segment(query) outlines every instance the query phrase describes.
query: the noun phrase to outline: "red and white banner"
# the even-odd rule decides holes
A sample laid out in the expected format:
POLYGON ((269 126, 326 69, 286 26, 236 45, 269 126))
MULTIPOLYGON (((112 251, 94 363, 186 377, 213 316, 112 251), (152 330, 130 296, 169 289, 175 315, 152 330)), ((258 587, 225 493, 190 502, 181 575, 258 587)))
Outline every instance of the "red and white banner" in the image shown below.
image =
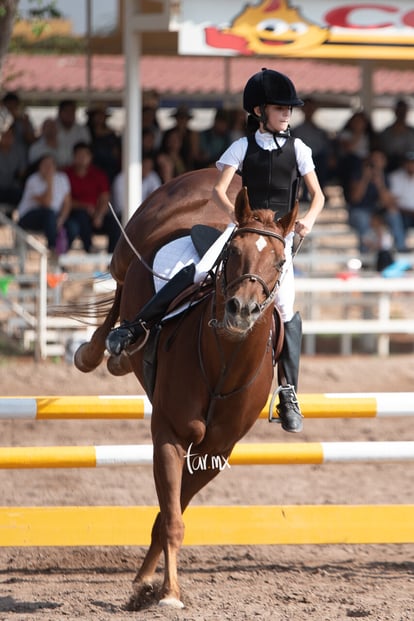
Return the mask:
POLYGON ((204 2, 191 0, 181 0, 180 16, 177 23, 179 34, 179 53, 184 55, 224 55, 269 56, 325 58, 414 60, 414 6, 412 0, 404 0, 397 2, 382 0, 374 2, 358 2, 327 0, 265 0, 245 3, 235 0, 208 0, 204 2))

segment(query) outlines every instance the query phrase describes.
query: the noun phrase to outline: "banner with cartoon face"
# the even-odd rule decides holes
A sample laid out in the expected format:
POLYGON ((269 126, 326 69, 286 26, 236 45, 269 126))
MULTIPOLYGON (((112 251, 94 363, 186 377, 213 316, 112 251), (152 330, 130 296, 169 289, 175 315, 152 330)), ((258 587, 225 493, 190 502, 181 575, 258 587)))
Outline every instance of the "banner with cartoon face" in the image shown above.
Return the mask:
POLYGON ((230 55, 328 58, 365 59, 414 60, 414 6, 412 0, 363 2, 334 0, 265 0, 245 3, 235 0, 210 0, 203 2, 191 0, 181 0, 181 7, 177 25, 179 33, 179 53, 189 55, 230 55))

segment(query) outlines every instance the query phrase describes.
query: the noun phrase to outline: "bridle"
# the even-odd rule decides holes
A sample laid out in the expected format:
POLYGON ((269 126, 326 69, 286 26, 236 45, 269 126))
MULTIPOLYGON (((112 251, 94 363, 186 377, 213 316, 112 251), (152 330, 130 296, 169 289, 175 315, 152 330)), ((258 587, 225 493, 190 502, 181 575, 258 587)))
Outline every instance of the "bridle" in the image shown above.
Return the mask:
MULTIPOLYGON (((211 302, 212 306, 212 317, 208 322, 209 327, 213 328, 218 350, 221 357, 221 372, 214 388, 211 387, 203 358, 201 337, 203 321, 200 321, 198 340, 198 351, 200 366, 202 372, 210 393, 210 403, 206 416, 207 424, 212 416, 215 402, 235 395, 245 390, 254 382, 261 370, 266 358, 270 341, 268 341, 268 347, 264 349, 262 359, 252 374, 251 378, 241 386, 226 393, 222 393, 222 387, 238 358, 243 340, 236 345, 230 360, 225 361, 223 349, 216 330, 222 327, 222 323, 218 321, 215 315, 216 309, 216 300, 214 295, 211 302)), ((266 298, 260 305, 260 314, 273 302, 280 280, 280 275, 283 268, 276 268, 279 275, 271 289, 260 275, 250 273, 246 273, 228 282, 226 275, 226 269, 231 243, 235 237, 244 233, 252 233, 276 239, 286 246, 286 242, 282 235, 273 231, 259 229, 254 227, 247 226, 239 228, 235 228, 223 249, 216 263, 215 277, 220 279, 222 294, 226 300, 229 290, 245 280, 259 283, 262 287, 266 298)))
MULTIPOLYGON (((258 229, 254 227, 247 226, 239 228, 235 228, 231 236, 227 242, 220 257, 221 265, 220 273, 222 293, 225 300, 228 296, 228 291, 230 290, 245 280, 252 282, 258 282, 262 287, 265 295, 265 299, 260 305, 260 312, 262 312, 273 300, 280 283, 280 277, 276 279, 275 283, 271 290, 260 275, 252 273, 243 274, 229 282, 227 281, 226 272, 226 268, 229 256, 229 252, 232 240, 237 236, 246 233, 255 233, 262 236, 275 238, 282 243, 285 248, 286 242, 282 235, 273 231, 258 229)), ((280 276, 282 268, 277 270, 280 276)))

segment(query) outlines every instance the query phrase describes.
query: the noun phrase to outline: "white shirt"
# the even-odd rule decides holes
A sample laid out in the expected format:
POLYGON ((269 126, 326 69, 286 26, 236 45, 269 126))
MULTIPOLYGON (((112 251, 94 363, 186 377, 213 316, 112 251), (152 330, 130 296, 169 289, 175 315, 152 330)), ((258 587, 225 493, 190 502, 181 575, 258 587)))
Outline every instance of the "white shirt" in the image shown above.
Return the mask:
POLYGON ((51 154, 57 161, 57 149, 53 148, 46 144, 45 140, 43 136, 38 139, 30 146, 28 154, 28 159, 30 164, 34 163, 44 155, 51 154))
POLYGON ((389 175, 390 190, 397 200, 398 207, 405 210, 414 212, 414 176, 409 176, 406 170, 401 168, 401 169, 396 170, 389 175))
POLYGON ((89 144, 91 140, 89 129, 85 126, 75 123, 68 129, 61 125, 58 120, 57 125, 58 125, 57 142, 58 145, 57 150, 57 163, 59 167, 71 165, 73 161, 73 148, 76 143, 81 142, 85 142, 89 144))
MULTIPOLYGON (((112 203, 116 213, 121 214, 123 211, 125 204, 124 192, 125 186, 125 178, 124 173, 122 170, 115 178, 112 184, 112 203)), ((148 196, 162 185, 162 182, 159 176, 155 171, 151 171, 147 176, 142 179, 142 201, 144 201, 148 196)))
MULTIPOLYGON (((229 165, 241 171, 244 159, 247 151, 248 143, 247 137, 242 137, 231 144, 229 148, 225 151, 216 163, 217 168, 221 171, 225 165, 229 165)), ((294 147, 299 173, 303 176, 315 169, 312 157, 312 150, 299 138, 294 138, 294 147)), ((275 150, 277 147, 273 135, 267 132, 262 134, 258 129, 255 134, 255 139, 258 146, 265 150, 275 150)), ((286 141, 284 138, 276 138, 278 146, 282 148, 286 141)))
MULTIPOLYGON (((24 189, 23 195, 18 207, 18 213, 20 218, 28 212, 42 206, 33 198, 44 193, 47 187, 45 179, 37 172, 28 177, 24 189)), ((70 183, 66 174, 62 172, 56 172, 53 179, 51 207, 57 214, 61 209, 66 195, 70 193, 70 183)))

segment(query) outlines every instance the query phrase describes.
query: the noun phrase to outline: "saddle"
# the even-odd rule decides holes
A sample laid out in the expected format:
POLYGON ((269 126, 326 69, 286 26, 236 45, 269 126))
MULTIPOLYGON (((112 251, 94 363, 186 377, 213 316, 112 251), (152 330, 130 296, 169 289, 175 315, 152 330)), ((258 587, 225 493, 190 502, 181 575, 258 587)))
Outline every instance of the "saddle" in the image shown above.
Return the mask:
MULTIPOLYGON (((150 334, 144 349, 143 356, 143 370, 145 389, 150 399, 152 398, 156 380, 157 360, 159 339, 163 325, 170 316, 184 312, 211 294, 213 290, 213 284, 210 278, 203 283, 193 283, 183 289, 176 294, 169 304, 161 319, 150 330, 150 334)), ((219 237, 221 235, 221 231, 213 227, 205 225, 194 225, 190 231, 191 239, 199 257, 201 259, 208 250, 219 237)))

